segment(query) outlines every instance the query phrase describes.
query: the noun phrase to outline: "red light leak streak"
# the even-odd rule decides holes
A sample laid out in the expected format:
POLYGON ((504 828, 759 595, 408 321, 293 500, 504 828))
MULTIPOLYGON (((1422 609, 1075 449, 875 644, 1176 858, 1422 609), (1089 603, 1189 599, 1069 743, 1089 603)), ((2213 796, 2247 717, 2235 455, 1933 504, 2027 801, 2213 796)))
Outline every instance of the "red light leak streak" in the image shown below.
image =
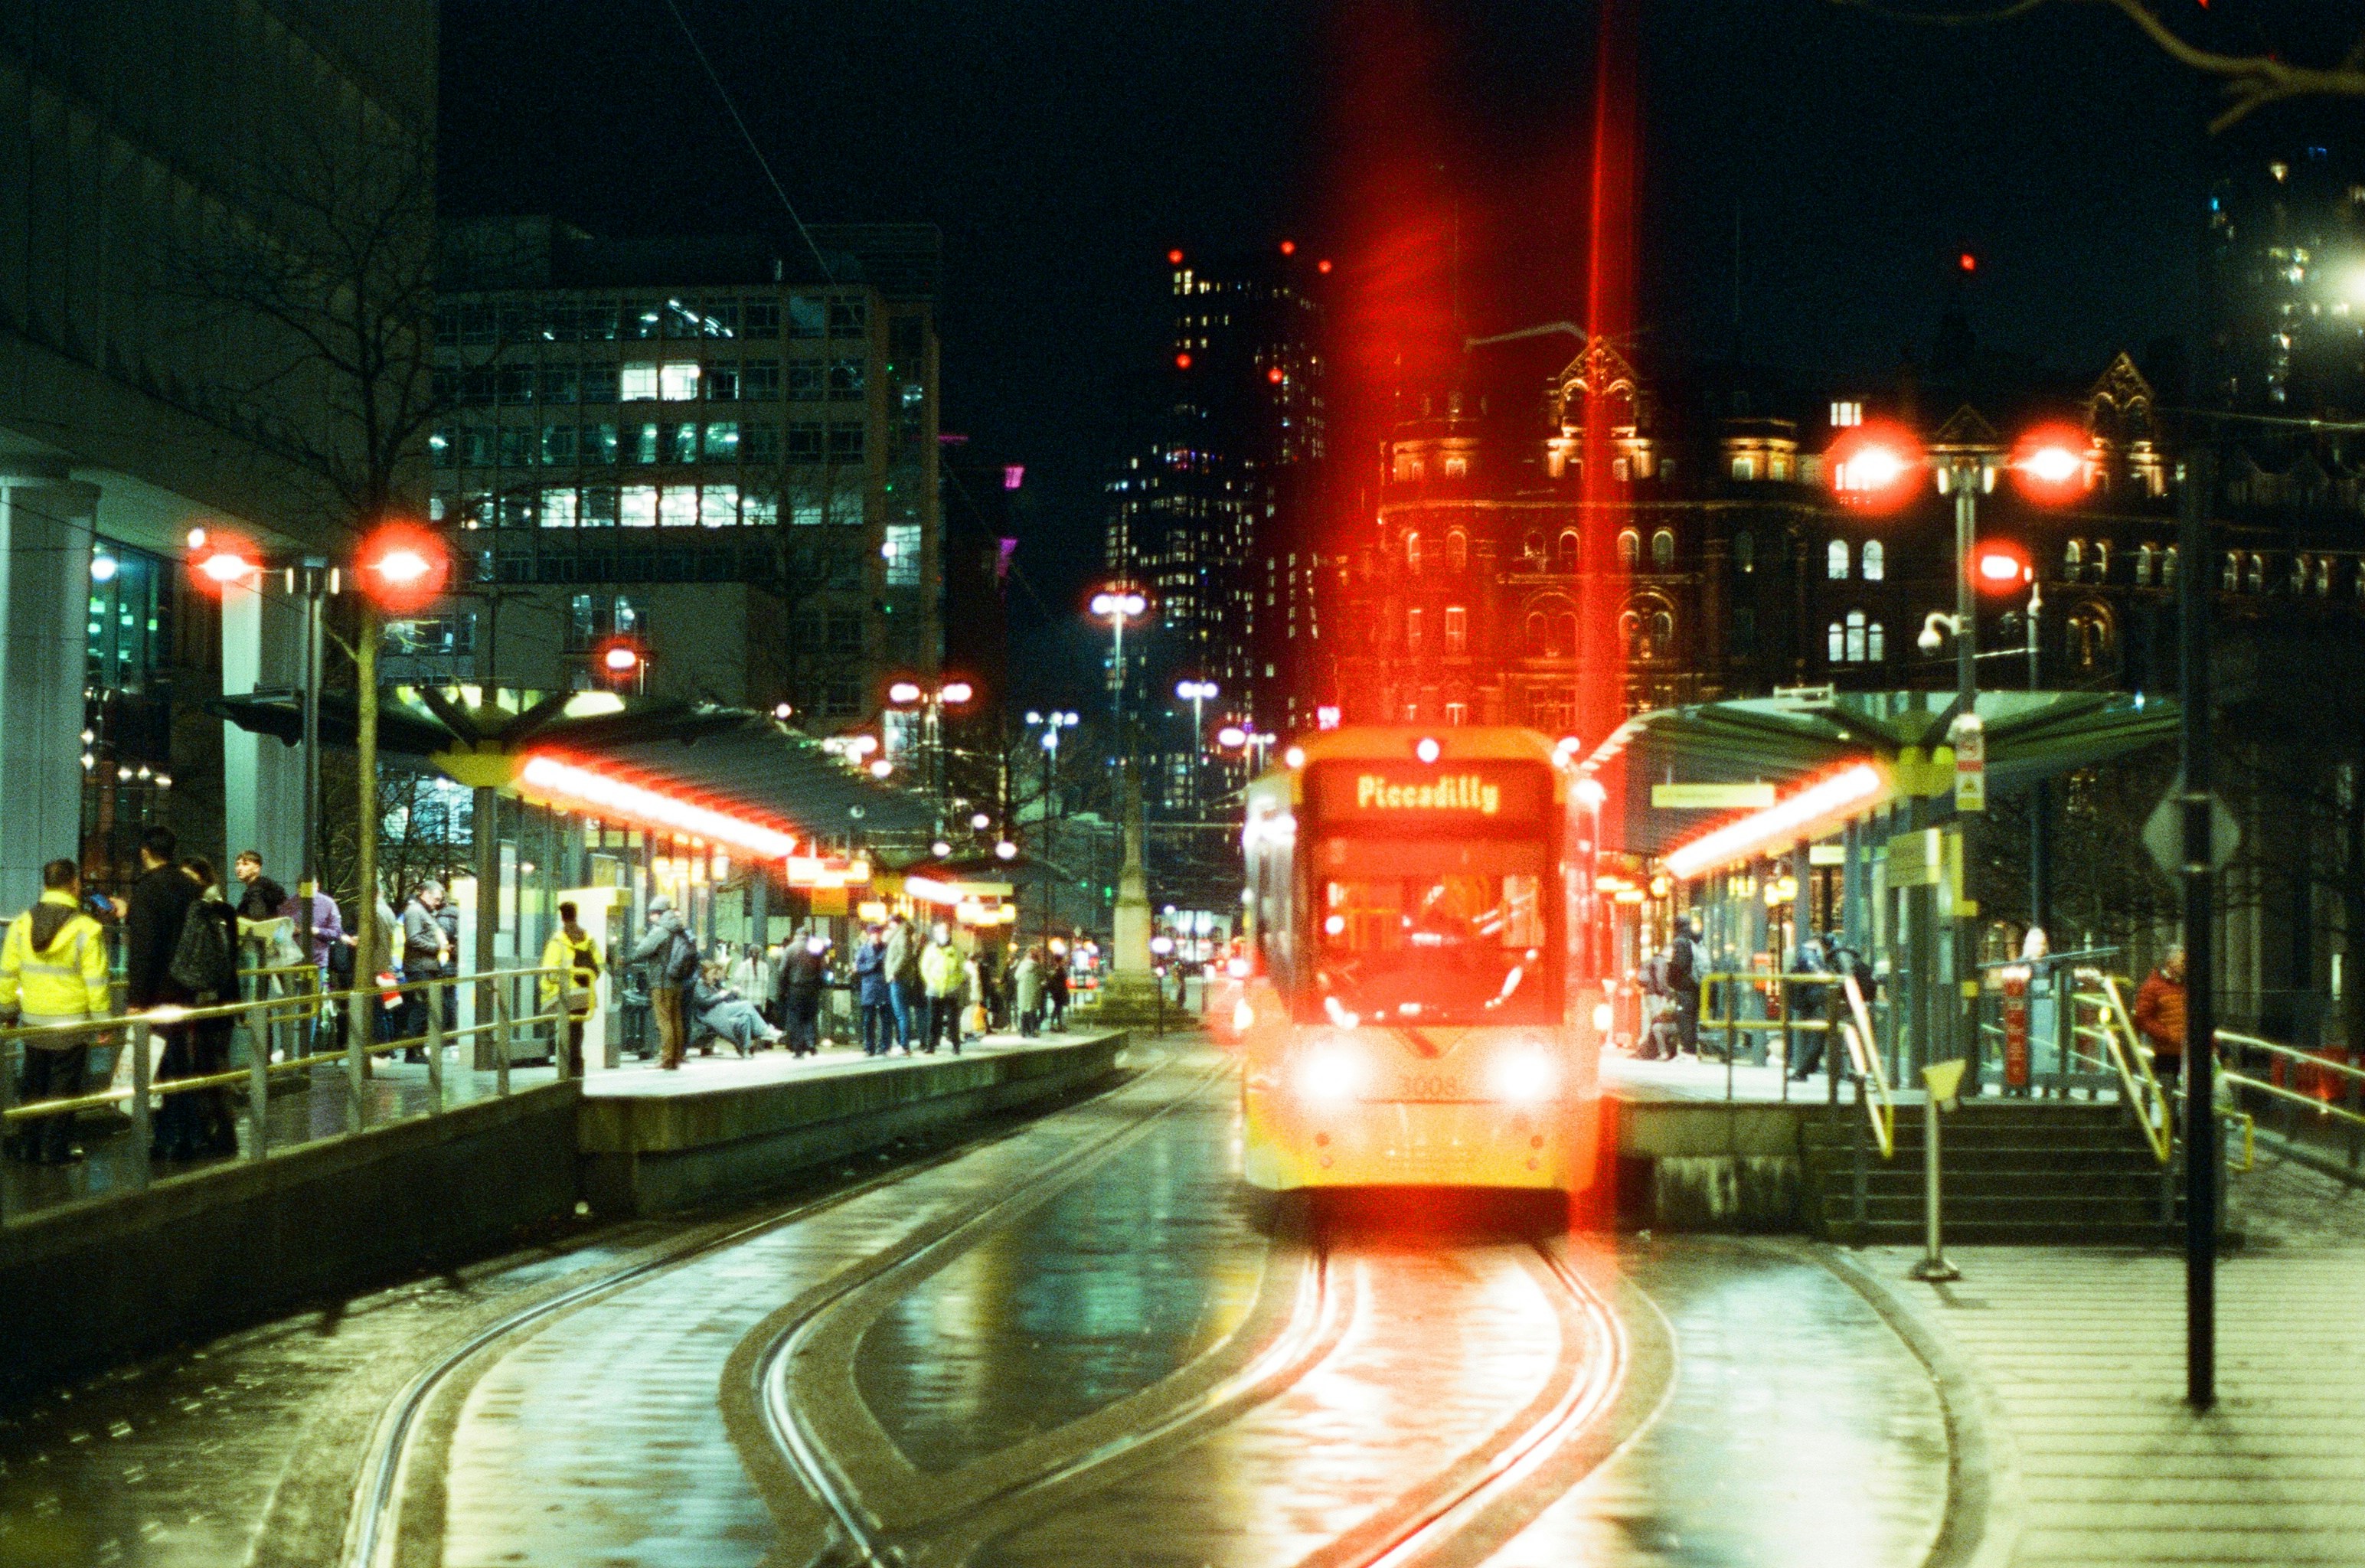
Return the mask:
MULTIPOLYGON (((1636 50, 1631 0, 1603 0, 1597 24, 1585 324, 1596 341, 1624 352, 1634 328, 1637 161, 1636 50)), ((1585 751, 1599 744, 1623 718, 1626 646, 1618 633, 1629 586, 1613 544, 1625 513, 1629 483, 1616 478, 1612 423, 1633 420, 1631 388, 1620 398, 1597 378, 1587 386, 1581 486, 1578 667, 1575 697, 1578 735, 1585 751)), ((1597 776, 1607 793, 1604 821, 1621 821, 1623 765, 1613 760, 1597 776)))

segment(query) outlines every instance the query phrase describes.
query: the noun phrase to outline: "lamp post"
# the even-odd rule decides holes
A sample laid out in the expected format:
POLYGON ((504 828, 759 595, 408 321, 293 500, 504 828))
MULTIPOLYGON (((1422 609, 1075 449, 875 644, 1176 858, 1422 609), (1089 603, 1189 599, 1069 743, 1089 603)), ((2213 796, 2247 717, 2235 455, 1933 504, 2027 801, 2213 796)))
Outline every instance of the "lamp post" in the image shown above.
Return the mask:
POLYGON ((1147 598, 1138 591, 1119 588, 1095 593, 1089 603, 1093 615, 1108 620, 1113 632, 1113 656, 1110 686, 1113 729, 1112 742, 1120 759, 1126 755, 1122 719, 1125 670, 1123 652, 1123 634, 1127 621, 1138 618, 1147 610, 1147 598))
MULTIPOLYGON (((1948 733, 1956 756, 1956 808, 1962 821, 1962 865, 1974 865, 1970 813, 1985 811, 1984 737, 1977 708, 1976 596, 1984 566, 1977 558, 1977 498, 1992 491, 1998 472, 2011 470, 2022 492, 2038 502, 2059 503, 2081 492, 2088 474, 2084 432, 2064 427, 2040 427, 2022 438, 2008 457, 2000 452, 1965 447, 1945 451, 1933 463, 1922 456, 1909 434, 1879 423, 1868 423, 1848 431, 1829 454, 1833 485, 1842 501, 1877 513, 1904 505, 1919 490, 1919 469, 1932 467, 1939 493, 1953 498, 1955 528, 1955 610, 1930 612, 1918 642, 1925 651, 1935 653, 1943 626, 1956 636, 1956 712, 1948 733)), ((1956 943, 1956 980, 1978 957, 1966 929, 1956 943)), ((1967 1059, 1976 1043, 1975 1021, 1966 1009, 1956 1014, 1967 1059)))
POLYGON ((1202 804, 1201 776, 1201 760, 1205 753, 1204 702, 1219 695, 1217 683, 1202 679, 1185 679, 1176 683, 1175 696, 1192 702, 1194 717, 1194 735, 1191 757, 1191 804, 1195 812, 1202 804))
POLYGON ((971 682, 958 678, 947 680, 931 689, 906 678, 891 682, 888 694, 891 703, 902 709, 918 708, 923 717, 923 745, 928 762, 931 792, 936 813, 936 830, 941 835, 945 823, 942 730, 943 711, 947 706, 958 708, 972 700, 976 693, 971 682))
POLYGON ((1053 924, 1053 881, 1049 872, 1055 821, 1052 806, 1061 732, 1080 724, 1080 716, 1074 712, 1055 711, 1046 713, 1030 710, 1025 719, 1030 729, 1039 726, 1043 731, 1039 744, 1044 753, 1044 779, 1041 810, 1040 856, 1045 863, 1043 916, 1043 931, 1047 938, 1053 924))

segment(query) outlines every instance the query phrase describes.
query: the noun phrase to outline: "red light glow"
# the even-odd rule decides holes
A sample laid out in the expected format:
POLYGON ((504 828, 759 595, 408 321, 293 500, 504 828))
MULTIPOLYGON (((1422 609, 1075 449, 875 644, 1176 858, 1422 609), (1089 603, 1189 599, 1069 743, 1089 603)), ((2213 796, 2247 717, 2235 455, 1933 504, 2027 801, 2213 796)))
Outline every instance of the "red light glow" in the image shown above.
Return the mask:
POLYGON ((2015 486, 2030 499, 2045 504, 2059 504, 2082 495, 2086 487, 2088 437, 2083 430, 2068 423, 2052 423, 2029 431, 2015 443, 2010 465, 2015 486))
POLYGON ((1318 273, 1327 274, 1332 271, 1333 263, 1329 259, 1325 258, 1318 261, 1317 264, 1317 269, 1318 273))
POLYGON ((1977 260, 1974 254, 1965 251, 1958 257, 1958 268, 1965 274, 1974 273, 1977 268, 1977 260))
POLYGON ((1885 421, 1868 420, 1844 432, 1829 449, 1826 460, 1833 492, 1844 504, 1869 512, 1893 511, 1909 503, 1921 489, 1925 464, 1917 441, 1903 428, 1885 421))
POLYGON ((1177 368, 1187 370, 1192 366, 1193 357, 1188 352, 1176 353, 1174 362, 1177 368))
POLYGON ((1268 368, 1267 378, 1270 383, 1278 385, 1284 380, 1284 371, 1278 365, 1268 368))
POLYGON ((2025 554, 2015 545, 1999 542, 1980 544, 1974 559, 1973 577, 1975 586, 1984 592, 2000 593, 2017 589, 2029 580, 2031 568, 2025 554))
POLYGON ((391 522, 380 526, 364 540, 357 554, 357 577, 364 591, 382 608, 401 614, 423 609, 443 593, 449 575, 450 558, 442 540, 424 527, 409 522, 391 522))
POLYGON ((1290 240, 1283 240, 1279 246, 1280 252, 1284 256, 1294 255, 1297 248, 1295 241, 1290 240))
POLYGON ((1179 265, 1184 261, 1184 253, 1180 248, 1170 250, 1167 253, 1167 259, 1170 264, 1179 265))
POLYGON ((615 674, 629 674, 636 668, 641 661, 639 652, 628 645, 620 644, 610 646, 602 655, 601 662, 606 669, 615 674))
POLYGON ((697 804, 539 753, 528 758, 520 773, 521 792, 536 801, 580 809, 605 821, 626 821, 645 827, 664 829, 745 850, 768 860, 784 860, 795 851, 796 837, 770 826, 697 804))
POLYGON ((218 593, 231 584, 252 577, 262 569, 261 554, 245 541, 235 536, 199 529, 190 531, 187 566, 196 587, 218 593))

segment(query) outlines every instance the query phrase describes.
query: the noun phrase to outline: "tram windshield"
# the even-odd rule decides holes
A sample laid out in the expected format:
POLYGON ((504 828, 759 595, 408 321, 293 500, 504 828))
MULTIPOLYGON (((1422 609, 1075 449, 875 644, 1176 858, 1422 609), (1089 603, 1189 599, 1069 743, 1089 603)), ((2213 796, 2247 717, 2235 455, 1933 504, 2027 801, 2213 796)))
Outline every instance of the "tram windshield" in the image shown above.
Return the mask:
POLYGON ((1500 844, 1453 856, 1465 864, 1423 869, 1418 851, 1365 843, 1352 858, 1377 863, 1322 876, 1313 886, 1313 965, 1321 1010, 1335 1023, 1485 1023, 1550 1022, 1556 1014, 1550 869, 1542 846, 1500 844))

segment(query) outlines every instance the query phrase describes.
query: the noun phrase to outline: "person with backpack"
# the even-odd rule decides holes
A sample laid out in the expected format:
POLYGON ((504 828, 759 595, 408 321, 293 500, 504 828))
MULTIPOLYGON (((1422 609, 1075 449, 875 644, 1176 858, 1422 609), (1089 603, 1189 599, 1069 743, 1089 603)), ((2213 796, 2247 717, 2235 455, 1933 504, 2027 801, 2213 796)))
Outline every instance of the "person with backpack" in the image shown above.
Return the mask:
POLYGON ((1677 923, 1667 950, 1666 982, 1674 1006, 1678 1052, 1698 1056, 1698 1025, 1700 1002, 1699 976, 1702 971, 1700 933, 1696 918, 1687 916, 1677 923))
MULTIPOLYGON (((1790 1075, 1794 1081, 1807 1081, 1820 1068, 1831 1045, 1830 1030, 1837 1026, 1832 1002, 1837 989, 1828 983, 1810 980, 1793 980, 1786 987, 1788 1014, 1794 1026, 1821 1020, 1827 1026, 1821 1031, 1794 1031, 1790 1036, 1795 1058, 1790 1075)), ((1789 962, 1790 972, 1799 975, 1822 975, 1832 973, 1828 946, 1810 929, 1805 932, 1789 962)))
POLYGON ((545 970, 565 972, 546 974, 540 983, 542 1005, 552 1010, 563 1003, 566 1016, 561 1028, 565 1076, 579 1080, 584 1076, 583 1042, 585 1025, 597 999, 597 984, 601 967, 600 950, 594 938, 579 923, 577 903, 568 900, 556 905, 561 924, 546 943, 541 964, 545 970))
MULTIPOLYGON (((28 1026, 102 1020, 113 1011, 106 935, 98 921, 80 907, 80 868, 73 859, 58 859, 44 865, 40 900, 10 924, 0 947, 0 1014, 28 1026)), ((73 1099, 83 1094, 92 1036, 84 1033, 36 1036, 24 1042, 25 1100, 73 1099)), ((60 1166, 83 1159, 84 1151, 73 1139, 74 1116, 62 1114, 38 1118, 8 1141, 12 1156, 60 1166)))
MULTIPOLYGON (((188 908, 170 969, 171 978, 189 991, 193 1006, 206 1008, 241 1001, 236 911, 225 899, 213 863, 200 856, 183 859, 180 869, 198 890, 198 900, 188 908)), ((179 1101, 183 1107, 189 1154, 235 1154, 238 1150, 236 1121, 228 1088, 218 1087, 165 1097, 168 1111, 179 1101)), ((193 1021, 188 1026, 192 1076, 207 1076, 228 1070, 237 1019, 227 1016, 193 1021)))
MULTIPOLYGON (((137 854, 140 870, 123 909, 126 1006, 131 1012, 191 1002, 192 991, 174 980, 170 971, 189 909, 199 900, 200 889, 177 864, 177 835, 169 828, 155 824, 143 831, 137 854)), ((166 1096, 163 1110, 152 1124, 151 1159, 175 1159, 188 1157, 190 1135, 184 1096, 166 1096)), ((190 1076, 194 1070, 190 1030, 185 1025, 159 1025, 154 1031, 163 1048, 156 1077, 161 1081, 190 1076)))
POLYGON ((700 955, 696 945, 669 900, 660 895, 649 901, 648 929, 628 957, 629 962, 644 966, 652 1013, 660 1036, 660 1070, 679 1070, 687 1041, 683 1007, 684 991, 698 972, 700 955))

